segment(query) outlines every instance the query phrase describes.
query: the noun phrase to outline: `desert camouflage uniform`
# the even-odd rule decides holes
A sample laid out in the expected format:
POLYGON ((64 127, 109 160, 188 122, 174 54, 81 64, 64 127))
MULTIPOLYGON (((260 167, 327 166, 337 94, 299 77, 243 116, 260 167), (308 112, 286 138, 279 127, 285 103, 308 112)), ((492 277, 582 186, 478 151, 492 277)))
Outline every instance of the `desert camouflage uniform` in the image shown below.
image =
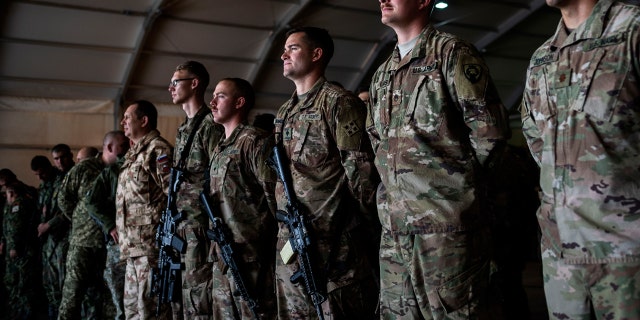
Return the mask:
POLYGON ((66 176, 59 191, 58 204, 62 212, 71 221, 70 245, 67 260, 65 279, 63 287, 62 299, 59 310, 59 319, 78 319, 81 315, 81 305, 85 299, 83 319, 100 319, 102 308, 102 293, 103 289, 102 274, 104 266, 105 253, 103 239, 98 226, 89 215, 86 205, 87 194, 94 180, 104 167, 100 152, 96 157, 87 159, 75 165, 66 176))
POLYGON ((198 319, 198 316, 203 316, 206 320, 212 313, 211 304, 211 281, 212 263, 207 261, 210 245, 205 232, 208 225, 208 218, 200 203, 199 196, 204 187, 206 170, 211 158, 210 157, 223 132, 221 127, 213 122, 213 118, 208 108, 203 105, 194 117, 185 121, 178 129, 173 165, 177 166, 189 136, 194 128, 194 120, 198 117, 206 114, 195 134, 191 147, 184 162, 184 181, 180 184, 176 199, 176 205, 179 212, 184 212, 185 220, 178 224, 178 235, 184 239, 187 244, 186 253, 181 255, 181 261, 186 264, 182 274, 182 282, 183 310, 185 319, 198 319))
MULTIPOLYGON (((375 214, 375 188, 380 180, 373 164, 373 155, 365 130, 366 108, 360 99, 341 88, 331 84, 324 78, 320 78, 304 96, 299 97, 295 94, 279 109, 276 120, 276 138, 283 143, 293 178, 293 189, 310 221, 309 230, 313 239, 314 267, 328 295, 327 301, 322 305, 325 316, 336 319, 370 319, 375 317, 377 286, 373 271, 366 257, 367 249, 362 247, 358 241, 366 214, 375 214)), ((291 284, 290 277, 298 268, 297 258, 286 266, 278 253, 276 260, 276 281, 278 316, 282 319, 314 319, 318 316, 304 286, 291 284)), ((288 240, 289 232, 285 224, 280 222, 277 247, 279 253, 288 240)), ((278 183, 276 193, 278 208, 285 209, 286 201, 282 185, 278 183)))
POLYGON ((599 0, 586 21, 570 33, 561 20, 555 34, 535 52, 530 62, 522 108, 523 129, 532 153, 541 169, 542 204, 537 214, 542 231, 542 253, 546 295, 550 319, 589 319, 591 306, 599 317, 615 319, 640 319, 640 222, 639 218, 640 191, 639 187, 640 137, 640 12, 639 6, 608 0, 599 0))
MULTIPOLYGON (((139 141, 126 153, 119 177, 116 198, 116 226, 118 233, 121 259, 126 261, 124 301, 125 318, 130 319, 151 319, 155 317, 155 311, 157 304, 157 297, 150 296, 150 280, 149 275, 150 269, 157 266, 159 254, 155 239, 156 228, 160 221, 161 213, 165 209, 170 176, 172 149, 171 145, 161 136, 157 130, 152 130, 139 141)), ((159 319, 170 319, 170 309, 164 306, 159 319)))
POLYGON ((30 230, 30 220, 37 209, 35 201, 25 197, 19 197, 12 203, 7 203, 4 207, 2 230, 3 253, 5 261, 4 285, 7 295, 6 305, 8 309, 3 312, 6 319, 29 319, 33 317, 36 305, 34 287, 35 270, 37 260, 35 255, 36 237, 35 230, 30 230), (15 250, 18 255, 12 259, 9 254, 11 250, 15 250))
POLYGON ((124 278, 126 263, 120 259, 120 249, 118 244, 114 241, 109 232, 115 227, 115 219, 116 213, 115 200, 118 183, 118 178, 122 164, 124 163, 124 157, 119 157, 116 162, 103 169, 96 179, 87 195, 88 199, 86 205, 90 216, 94 219, 101 229, 104 235, 106 244, 106 263, 104 269, 103 278, 109 290, 109 294, 105 294, 106 302, 104 313, 104 317, 110 319, 124 319, 123 295, 124 291, 124 278))
POLYGON ((64 282, 65 274, 66 259, 69 247, 69 238, 70 222, 64 218, 58 206, 57 200, 58 194, 66 173, 58 172, 51 188, 41 192, 39 196, 39 201, 41 205, 47 205, 40 223, 49 223, 49 230, 43 235, 42 256, 42 267, 43 285, 47 298, 49 306, 49 319, 57 319, 58 310, 62 297, 62 290, 64 282))
POLYGON ((484 291, 489 277, 489 249, 486 234, 488 217, 481 204, 483 177, 494 148, 503 141, 508 133, 505 111, 490 78, 489 71, 476 50, 470 45, 449 34, 441 33, 429 24, 420 34, 413 48, 402 60, 397 47, 389 58, 378 68, 372 80, 368 128, 376 155, 375 162, 382 179, 378 192, 378 213, 383 230, 380 250, 381 286, 381 315, 383 319, 464 319, 477 316, 480 296, 487 295, 484 291))
MULTIPOLYGON (((219 143, 213 154, 210 169, 211 181, 210 185, 211 203, 215 215, 221 218, 232 233, 235 253, 238 259, 236 263, 241 270, 243 281, 251 297, 258 301, 260 319, 275 319, 275 290, 273 282, 275 241, 277 232, 274 216, 276 205, 274 191, 277 178, 273 169, 265 162, 273 147, 273 138, 261 130, 247 125, 241 124, 225 139, 219 143)), ((253 319, 253 315, 236 289, 235 280, 218 254, 213 267, 213 299, 214 319, 253 319)))

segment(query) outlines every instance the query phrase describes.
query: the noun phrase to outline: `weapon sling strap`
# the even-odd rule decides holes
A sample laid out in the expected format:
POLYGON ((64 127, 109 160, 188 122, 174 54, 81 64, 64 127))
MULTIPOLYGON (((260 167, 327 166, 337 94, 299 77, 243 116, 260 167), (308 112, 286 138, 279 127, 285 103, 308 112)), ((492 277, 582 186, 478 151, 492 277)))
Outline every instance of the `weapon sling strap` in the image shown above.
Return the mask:
POLYGON ((180 170, 184 170, 186 164, 186 160, 190 151, 195 135, 207 113, 206 111, 202 112, 201 109, 207 107, 203 106, 198 112, 194 118, 194 124, 186 143, 182 151, 181 152, 179 161, 176 167, 180 170))

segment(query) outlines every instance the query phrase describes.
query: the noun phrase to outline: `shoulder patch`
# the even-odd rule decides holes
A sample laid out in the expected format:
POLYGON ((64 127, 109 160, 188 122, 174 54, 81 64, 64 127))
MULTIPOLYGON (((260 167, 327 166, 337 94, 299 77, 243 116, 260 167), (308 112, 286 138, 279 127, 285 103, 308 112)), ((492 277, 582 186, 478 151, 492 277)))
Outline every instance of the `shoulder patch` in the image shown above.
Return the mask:
POLYGON ((352 136, 357 133, 360 132, 360 129, 355 121, 356 120, 351 120, 351 121, 343 126, 345 132, 348 136, 352 136))
POLYGON ((465 78, 467 78, 470 82, 474 84, 478 82, 482 77, 482 67, 478 64, 465 64, 464 67, 464 72, 465 78))
POLYGON ((19 212, 20 208, 19 205, 16 205, 12 207, 11 212, 14 213, 15 213, 19 212))
POLYGON ((169 155, 163 154, 159 156, 158 156, 156 160, 157 163, 159 168, 163 171, 162 172, 166 173, 170 172, 171 168, 170 164, 170 160, 168 156, 169 155))

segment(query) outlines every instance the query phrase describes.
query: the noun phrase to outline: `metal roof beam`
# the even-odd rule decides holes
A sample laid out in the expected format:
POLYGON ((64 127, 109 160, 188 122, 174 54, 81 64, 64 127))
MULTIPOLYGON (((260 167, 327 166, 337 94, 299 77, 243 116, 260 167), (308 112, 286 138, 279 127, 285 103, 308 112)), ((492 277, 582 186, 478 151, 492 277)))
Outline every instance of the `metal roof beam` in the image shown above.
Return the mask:
POLYGON ((269 45, 264 46, 259 55, 259 59, 256 63, 256 65, 252 72, 249 75, 247 80, 254 85, 256 80, 266 65, 269 58, 269 54, 275 44, 277 37, 283 32, 290 28, 290 23, 303 11, 312 3, 312 0, 302 0, 299 4, 298 8, 288 13, 278 24, 274 26, 273 30, 269 37, 268 41, 266 43, 269 45))
POLYGON ((474 43, 477 49, 481 51, 485 48, 490 44, 502 36, 543 6, 547 2, 544 0, 531 0, 528 8, 524 8, 520 9, 513 15, 497 26, 497 31, 493 32, 489 32, 484 36, 478 40, 474 43))
POLYGON ((142 54, 144 45, 146 42, 156 20, 162 14, 162 10, 177 2, 174 0, 157 0, 150 9, 147 14, 143 23, 142 33, 139 35, 133 50, 132 56, 125 70, 123 78, 123 84, 114 98, 114 108, 113 112, 114 122, 114 128, 119 128, 119 119, 124 98, 132 81, 134 71, 142 54))

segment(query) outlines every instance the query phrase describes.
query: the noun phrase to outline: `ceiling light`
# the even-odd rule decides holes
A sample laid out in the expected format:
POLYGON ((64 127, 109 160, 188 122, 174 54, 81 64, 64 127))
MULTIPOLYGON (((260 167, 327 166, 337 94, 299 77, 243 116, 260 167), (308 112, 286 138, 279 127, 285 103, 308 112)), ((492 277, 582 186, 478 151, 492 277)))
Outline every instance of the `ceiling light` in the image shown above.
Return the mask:
POLYGON ((448 4, 444 1, 438 1, 435 5, 436 8, 439 9, 444 9, 448 7, 448 4))

